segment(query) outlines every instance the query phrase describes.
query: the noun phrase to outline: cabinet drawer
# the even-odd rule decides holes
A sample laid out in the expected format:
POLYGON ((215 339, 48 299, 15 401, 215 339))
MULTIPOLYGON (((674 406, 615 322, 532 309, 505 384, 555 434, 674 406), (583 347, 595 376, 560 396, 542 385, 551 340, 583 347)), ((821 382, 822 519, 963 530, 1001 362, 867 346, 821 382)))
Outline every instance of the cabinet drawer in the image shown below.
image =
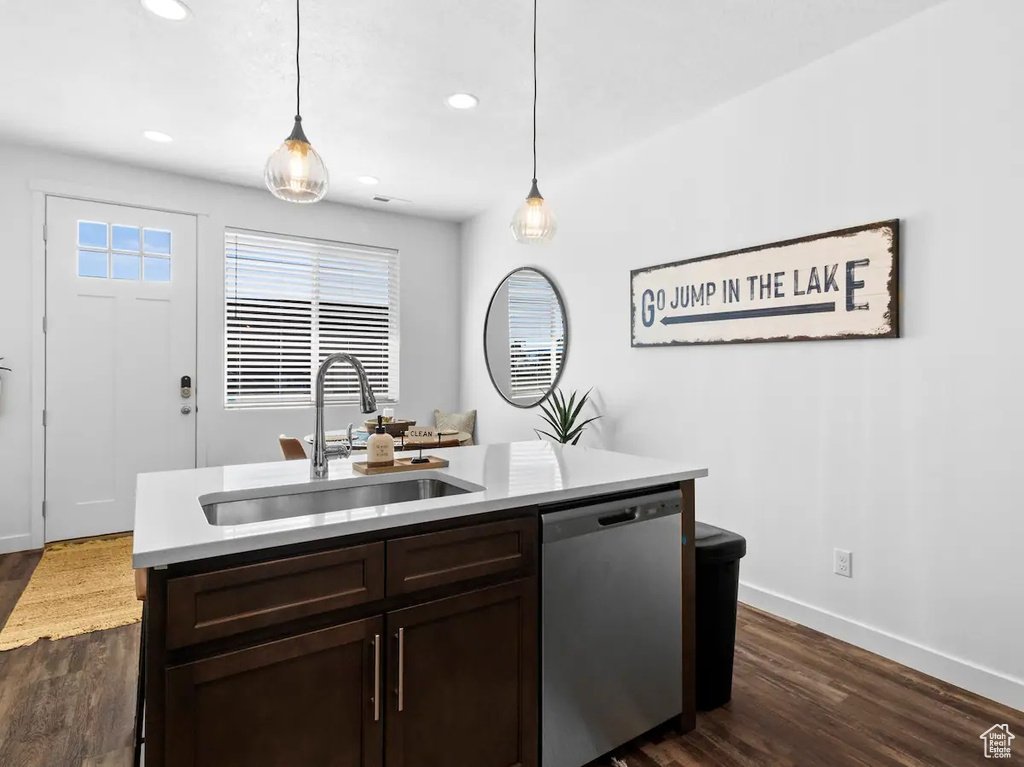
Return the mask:
POLYGON ((380 599, 384 597, 384 543, 372 543, 348 548, 293 557, 169 580, 167 585, 168 647, 172 649, 211 640, 380 599))
POLYGON ((537 522, 533 517, 485 524, 395 539, 387 543, 387 595, 398 595, 500 573, 515 575, 533 573, 536 566, 537 522))

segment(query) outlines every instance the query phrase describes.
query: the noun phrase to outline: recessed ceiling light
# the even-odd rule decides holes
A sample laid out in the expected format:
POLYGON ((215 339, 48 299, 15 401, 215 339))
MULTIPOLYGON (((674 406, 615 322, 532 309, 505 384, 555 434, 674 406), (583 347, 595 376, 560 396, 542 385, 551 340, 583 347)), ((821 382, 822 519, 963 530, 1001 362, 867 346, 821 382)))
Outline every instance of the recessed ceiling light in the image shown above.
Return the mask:
POLYGON ((446 102, 449 106, 455 109, 464 110, 475 108, 479 104, 479 99, 473 95, 468 93, 456 93, 447 97, 446 102))
POLYGON ((357 179, 360 183, 368 185, 376 185, 379 183, 379 179, 376 177, 368 175, 358 176, 357 179))
POLYGON ((143 136, 148 140, 159 143, 168 143, 173 141, 173 137, 161 131, 149 130, 143 131, 143 136))
POLYGON ((141 0, 141 4, 146 10, 163 19, 173 21, 184 21, 192 14, 188 6, 180 0, 141 0))

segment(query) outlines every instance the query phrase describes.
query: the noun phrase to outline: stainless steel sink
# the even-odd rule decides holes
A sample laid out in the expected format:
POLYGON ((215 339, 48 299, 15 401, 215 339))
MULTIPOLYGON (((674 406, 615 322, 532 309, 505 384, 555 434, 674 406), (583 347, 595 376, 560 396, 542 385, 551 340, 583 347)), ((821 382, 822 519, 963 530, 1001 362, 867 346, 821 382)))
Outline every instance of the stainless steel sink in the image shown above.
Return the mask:
POLYGON ((245 524, 352 509, 458 495, 471 491, 439 479, 422 478, 336 488, 262 497, 221 501, 203 504, 203 510, 210 524, 220 526, 245 524))

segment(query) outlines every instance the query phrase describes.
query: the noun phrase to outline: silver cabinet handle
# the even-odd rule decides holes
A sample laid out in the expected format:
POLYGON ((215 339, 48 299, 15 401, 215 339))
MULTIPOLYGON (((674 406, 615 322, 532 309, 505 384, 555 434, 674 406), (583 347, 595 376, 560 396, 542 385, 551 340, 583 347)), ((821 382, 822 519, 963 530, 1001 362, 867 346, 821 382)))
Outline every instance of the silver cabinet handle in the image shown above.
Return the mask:
POLYGON ((183 405, 181 408, 181 414, 186 415, 191 414, 192 410, 191 406, 187 405, 183 405))
POLYGON ((374 694, 373 698, 374 706, 374 721, 380 721, 380 679, 381 675, 380 660, 380 634, 375 634, 373 639, 374 655, 374 694))
POLYGON ((397 690, 398 702, 398 711, 402 712, 404 708, 404 628, 400 628, 397 633, 398 645, 398 686, 397 690))

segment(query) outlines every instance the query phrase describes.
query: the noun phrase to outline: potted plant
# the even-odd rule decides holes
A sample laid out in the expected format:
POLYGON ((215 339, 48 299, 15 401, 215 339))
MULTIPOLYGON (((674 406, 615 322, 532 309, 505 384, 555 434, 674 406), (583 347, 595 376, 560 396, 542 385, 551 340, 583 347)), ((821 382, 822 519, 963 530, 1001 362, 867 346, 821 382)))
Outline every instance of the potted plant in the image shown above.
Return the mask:
POLYGON ((600 415, 588 418, 577 424, 577 420, 589 398, 592 388, 577 399, 578 393, 574 390, 567 400, 561 389, 555 389, 540 405, 542 412, 541 416, 551 430, 534 429, 540 439, 542 434, 559 443, 576 445, 587 425, 602 417, 600 415))

